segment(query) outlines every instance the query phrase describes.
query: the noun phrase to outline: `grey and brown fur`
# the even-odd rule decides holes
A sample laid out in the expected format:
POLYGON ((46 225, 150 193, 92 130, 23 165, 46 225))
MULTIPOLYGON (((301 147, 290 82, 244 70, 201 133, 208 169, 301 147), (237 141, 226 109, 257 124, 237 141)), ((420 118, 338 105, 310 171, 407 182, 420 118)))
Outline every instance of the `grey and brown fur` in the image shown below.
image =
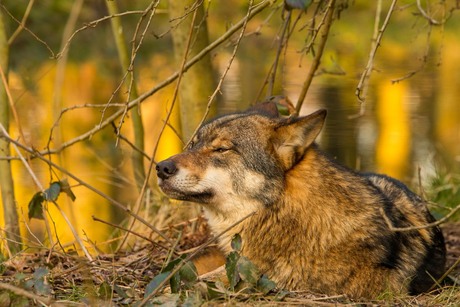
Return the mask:
POLYGON ((399 181, 383 175, 358 173, 338 164, 323 153, 314 142, 324 123, 326 111, 321 110, 305 117, 279 118, 276 113, 251 109, 246 112, 219 117, 202 126, 188 148, 184 152, 159 163, 157 167, 160 188, 171 198, 196 202, 202 204, 212 232, 216 236, 249 213, 256 213, 219 238, 219 246, 226 253, 231 251, 230 242, 234 233, 240 233, 243 241, 242 253, 250 259, 281 288, 292 290, 306 290, 330 295, 345 294, 354 298, 373 298, 385 292, 416 294, 428 290, 443 273, 445 264, 445 248, 442 233, 437 227, 401 232, 391 231, 382 214, 386 215, 394 227, 422 226, 434 221, 423 201, 399 181))

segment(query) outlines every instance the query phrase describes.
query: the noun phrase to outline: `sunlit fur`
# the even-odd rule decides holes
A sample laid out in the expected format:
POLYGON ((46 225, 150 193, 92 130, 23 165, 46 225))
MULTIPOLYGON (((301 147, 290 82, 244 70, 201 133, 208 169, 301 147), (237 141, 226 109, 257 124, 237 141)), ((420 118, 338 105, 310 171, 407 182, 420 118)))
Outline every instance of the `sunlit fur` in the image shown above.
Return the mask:
POLYGON ((201 203, 213 234, 218 235, 243 217, 255 213, 219 238, 220 248, 226 253, 231 251, 230 242, 234 233, 240 233, 243 241, 242 253, 250 259, 281 288, 292 290, 306 290, 330 295, 345 294, 354 298, 371 298, 388 291, 396 293, 417 293, 428 290, 444 272, 445 248, 442 234, 437 227, 401 232, 392 231, 382 215, 386 215, 394 227, 422 226, 434 221, 423 201, 397 180, 382 175, 358 173, 341 166, 320 151, 314 141, 322 128, 326 112, 320 111, 306 117, 282 118, 252 109, 247 112, 221 117, 201 126, 189 149, 158 164, 159 185, 169 197, 201 203))

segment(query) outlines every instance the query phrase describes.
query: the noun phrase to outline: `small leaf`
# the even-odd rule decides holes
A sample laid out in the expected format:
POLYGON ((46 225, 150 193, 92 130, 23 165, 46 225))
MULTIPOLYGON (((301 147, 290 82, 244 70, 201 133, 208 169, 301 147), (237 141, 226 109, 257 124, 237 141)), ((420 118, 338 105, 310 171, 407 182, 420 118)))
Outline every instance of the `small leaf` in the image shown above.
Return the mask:
POLYGON ((60 182, 53 182, 48 189, 44 191, 44 194, 45 200, 50 201, 56 201, 61 191, 61 186, 60 182))
POLYGON ((41 280, 36 280, 34 284, 34 287, 37 293, 46 296, 51 294, 51 288, 49 284, 43 279, 39 279, 41 280))
POLYGON ((112 289, 109 283, 108 283, 104 281, 99 287, 97 291, 98 297, 104 300, 107 300, 111 298, 112 294, 112 289))
POLYGON ((252 285, 256 285, 258 280, 260 276, 260 274, 259 270, 255 264, 251 262, 247 257, 241 256, 237 263, 238 271, 242 280, 252 285))
POLYGON ((35 193, 32 199, 29 203, 28 206, 28 215, 29 219, 30 219, 34 218, 43 220, 44 219, 43 214, 43 203, 45 199, 42 192, 38 192, 36 193, 35 193))
POLYGON ((16 273, 14 276, 15 280, 19 282, 23 281, 27 276, 23 273, 16 273))
POLYGON ((269 279, 266 275, 262 275, 262 277, 258 280, 257 285, 257 289, 264 293, 262 294, 267 294, 271 291, 276 288, 276 283, 269 279))
POLYGON ((161 271, 162 272, 168 271, 172 271, 176 265, 180 263, 186 256, 187 255, 181 255, 181 256, 169 262, 161 271))
POLYGON ((241 250, 242 243, 242 239, 241 237, 238 233, 234 235, 231 242, 231 246, 234 251, 240 252, 241 250))
POLYGON ((38 267, 33 274, 33 276, 34 280, 38 280, 42 279, 49 273, 49 269, 42 267, 38 267))
POLYGON ((312 1, 313 0, 285 0, 285 6, 287 10, 296 9, 305 10, 311 5, 312 1))
POLYGON ((232 290, 236 285, 237 285, 240 280, 240 276, 239 276, 237 264, 240 257, 240 255, 236 252, 231 252, 227 257, 226 261, 226 265, 225 265, 227 277, 229 281, 229 285, 232 290))
POLYGON ((67 179, 64 179, 60 181, 61 188, 61 192, 62 192, 68 195, 69 198, 73 201, 77 200, 75 195, 72 191, 68 182, 67 179))
POLYGON ((181 279, 179 272, 177 272, 170 278, 169 283, 170 281, 171 292, 173 293, 177 293, 180 291, 181 279))
POLYGON ((181 281, 187 283, 192 283, 196 281, 197 279, 197 271, 195 266, 193 262, 192 261, 188 261, 183 265, 179 271, 180 275, 181 281))
POLYGON ((145 290, 144 298, 148 297, 153 291, 157 289, 162 282, 169 276, 170 272, 168 270, 167 272, 163 272, 156 276, 146 285, 145 290))

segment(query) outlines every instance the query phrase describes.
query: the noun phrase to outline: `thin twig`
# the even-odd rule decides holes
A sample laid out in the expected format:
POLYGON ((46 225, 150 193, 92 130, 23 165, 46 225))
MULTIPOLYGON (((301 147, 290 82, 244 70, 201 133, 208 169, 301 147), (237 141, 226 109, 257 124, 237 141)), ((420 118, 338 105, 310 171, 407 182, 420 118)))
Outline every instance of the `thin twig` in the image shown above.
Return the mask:
POLYGON ((201 126, 202 126, 208 115, 212 104, 217 94, 221 92, 221 88, 226 77, 236 56, 238 49, 245 32, 247 26, 247 22, 249 21, 248 17, 251 13, 253 5, 253 1, 251 0, 249 4, 249 8, 245 20, 246 22, 242 24, 242 29, 234 47, 233 52, 223 73, 220 79, 216 88, 213 93, 210 97, 207 104, 206 110, 203 116, 201 122, 197 126, 194 132, 185 147, 187 147, 198 131, 201 126))
MULTIPOLYGON (((56 56, 54 52, 46 42, 40 38, 33 32, 23 24, 22 27, 22 29, 26 31, 30 34, 39 42, 44 45, 46 49, 50 52, 51 56, 51 58, 56 58, 56 56)), ((3 8, 6 13, 16 22, 19 24, 17 25, 21 25, 21 21, 20 21, 13 16, 4 5, 0 2, 0 4, 3 8)))
POLYGON ((35 300, 46 306, 50 306, 53 301, 50 297, 45 297, 37 295, 31 292, 21 288, 14 286, 15 285, 0 282, 0 288, 4 290, 10 291, 19 296, 22 296, 30 299, 35 300))
POLYGON ((296 113, 299 114, 306 95, 309 88, 311 84, 316 71, 318 68, 321 60, 325 45, 327 41, 329 32, 333 19, 335 0, 330 0, 329 4, 327 8, 324 16, 323 21, 319 26, 322 31, 322 35, 316 52, 305 81, 304 81, 301 92, 298 99, 296 106, 296 113))
POLYGON ((134 144, 126 137, 118 131, 118 129, 112 121, 112 126, 118 138, 119 138, 125 142, 135 151, 139 153, 145 158, 150 161, 151 159, 144 151, 140 149, 134 144))
MULTIPOLYGON (((116 224, 100 219, 93 215, 92 214, 92 219, 95 221, 100 222, 102 223, 118 229, 124 231, 128 232, 138 237, 147 241, 153 245, 155 245, 167 251, 171 251, 171 249, 139 233, 116 224)), ((172 248, 173 253, 177 254, 177 252, 173 249, 172 248)))
POLYGON ((72 233, 75 239, 85 255, 88 259, 89 261, 93 261, 93 259, 91 255, 83 243, 79 235, 75 229, 65 213, 60 207, 57 202, 53 201, 53 203, 60 213, 62 217, 63 217, 72 233))
POLYGON ((13 98, 9 89, 8 82, 4 71, 2 67, 0 65, 0 74, 2 82, 4 86, 5 91, 7 95, 9 106, 10 104, 10 109, 13 115, 13 117, 16 123, 19 134, 24 142, 26 142, 26 140, 23 132, 21 123, 20 123, 18 114, 15 105, 13 98))
MULTIPOLYGON (((390 18, 394 10, 397 0, 393 0, 386 16, 386 17, 373 42, 369 56, 367 65, 362 74, 359 82, 355 91, 355 95, 356 95, 361 104, 360 112, 357 116, 363 115, 365 111, 365 101, 366 97, 363 96, 366 85, 373 67, 373 65, 377 50, 380 45, 384 32, 386 28, 389 23, 390 18)), ((379 0, 377 4, 376 17, 376 25, 379 19, 380 13, 381 0, 379 0)))
POLYGON ((273 95, 273 90, 276 78, 276 74, 278 66, 279 59, 281 55, 281 51, 283 48, 285 44, 285 36, 286 34, 289 30, 289 26, 291 19, 292 10, 288 10, 287 16, 285 18, 283 25, 281 34, 279 39, 279 43, 275 58, 275 61, 272 67, 269 79, 268 81, 267 94, 266 96, 269 97, 273 95))
POLYGON ((62 49, 61 50, 56 56, 58 58, 68 49, 70 44, 78 33, 83 31, 89 28, 93 28, 95 27, 101 22, 109 20, 115 17, 120 17, 128 15, 139 14, 141 15, 145 13, 145 11, 128 11, 124 12, 112 15, 105 16, 99 19, 90 22, 86 24, 82 27, 76 30, 69 38, 62 49))
POLYGON ((394 227, 391 221, 384 211, 383 208, 379 209, 386 223, 391 231, 402 232, 417 230, 430 228, 438 226, 444 223, 458 211, 460 211, 460 205, 459 203, 456 207, 451 210, 451 212, 435 222, 425 224, 425 225, 418 226, 402 227, 394 227))
POLYGON ((449 18, 443 19, 445 20, 439 21, 435 20, 433 17, 429 16, 429 15, 423 8, 420 0, 417 0, 416 3, 417 3, 417 7, 419 11, 426 20, 432 25, 441 25, 445 23, 445 21, 449 18))
POLYGON ((8 45, 11 46, 14 41, 19 34, 21 33, 25 26, 27 20, 29 16, 35 0, 30 0, 27 7, 22 19, 18 27, 10 37, 8 40, 8 45))

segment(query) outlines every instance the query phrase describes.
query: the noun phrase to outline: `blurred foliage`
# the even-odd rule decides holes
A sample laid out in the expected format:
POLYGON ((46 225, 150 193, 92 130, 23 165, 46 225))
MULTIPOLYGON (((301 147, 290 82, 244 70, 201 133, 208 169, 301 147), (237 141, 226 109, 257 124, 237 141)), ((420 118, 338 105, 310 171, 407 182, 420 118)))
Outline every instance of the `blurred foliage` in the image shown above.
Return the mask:
MULTIPOLYGON (((429 199, 435 203, 443 210, 437 209, 442 215, 446 215, 450 211, 445 209, 452 209, 460 205, 460 173, 452 173, 444 171, 438 171, 435 177, 431 179, 430 185, 428 189, 429 199)), ((458 212, 453 215, 452 220, 460 220, 460 212, 458 212)))

